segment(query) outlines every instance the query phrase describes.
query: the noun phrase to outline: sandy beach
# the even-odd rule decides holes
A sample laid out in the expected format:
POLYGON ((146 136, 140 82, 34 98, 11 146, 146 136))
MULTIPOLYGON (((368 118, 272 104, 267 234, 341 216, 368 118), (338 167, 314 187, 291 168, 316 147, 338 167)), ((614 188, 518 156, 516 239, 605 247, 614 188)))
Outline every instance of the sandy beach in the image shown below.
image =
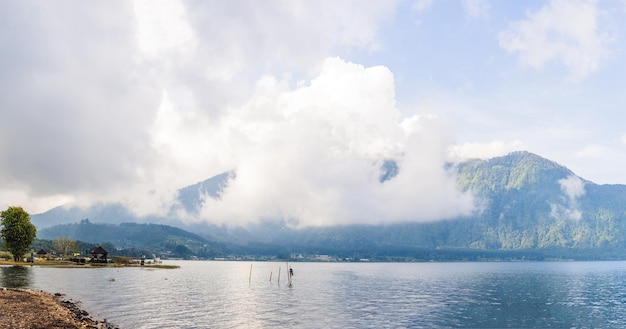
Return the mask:
POLYGON ((0 328, 16 328, 33 329, 56 328, 94 328, 119 329, 119 328, 103 319, 92 319, 88 312, 80 309, 73 301, 65 299, 63 295, 58 293, 53 295, 40 291, 22 289, 4 288, 0 288, 0 328))

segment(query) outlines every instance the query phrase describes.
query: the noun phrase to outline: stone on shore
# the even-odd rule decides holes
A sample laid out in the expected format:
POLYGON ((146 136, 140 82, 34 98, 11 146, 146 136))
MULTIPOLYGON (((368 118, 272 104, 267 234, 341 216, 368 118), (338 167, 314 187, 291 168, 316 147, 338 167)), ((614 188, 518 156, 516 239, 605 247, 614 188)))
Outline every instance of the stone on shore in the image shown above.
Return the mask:
POLYGON ((62 299, 63 295, 58 293, 53 295, 40 291, 22 289, 4 288, 0 288, 0 328, 31 329, 37 329, 60 328, 66 329, 81 328, 79 329, 92 328, 114 329, 119 328, 105 321, 102 322, 91 319, 88 312, 80 309, 74 302, 62 299))

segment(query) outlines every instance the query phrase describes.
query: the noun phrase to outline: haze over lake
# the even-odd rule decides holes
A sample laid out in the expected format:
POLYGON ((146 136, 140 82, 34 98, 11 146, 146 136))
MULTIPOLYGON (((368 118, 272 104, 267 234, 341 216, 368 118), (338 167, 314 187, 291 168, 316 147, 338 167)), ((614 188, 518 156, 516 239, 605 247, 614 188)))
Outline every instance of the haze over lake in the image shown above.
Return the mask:
POLYGON ((290 263, 294 270, 293 287, 287 287, 284 262, 257 262, 169 261, 182 267, 174 270, 139 268, 68 269, 37 267, 0 267, 0 285, 17 286, 67 294, 67 298, 78 301, 97 318, 105 318, 123 328, 264 328, 277 327, 300 328, 603 328, 620 328, 626 325, 626 262, 532 262, 446 263, 290 263), (279 267, 282 276, 278 284, 279 267))

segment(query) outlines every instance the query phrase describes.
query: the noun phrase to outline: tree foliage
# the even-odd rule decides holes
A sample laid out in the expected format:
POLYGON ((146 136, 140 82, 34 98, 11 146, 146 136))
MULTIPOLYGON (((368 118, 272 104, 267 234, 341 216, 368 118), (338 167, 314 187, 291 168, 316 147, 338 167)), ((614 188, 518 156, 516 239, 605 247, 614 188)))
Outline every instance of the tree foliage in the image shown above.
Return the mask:
POLYGON ((52 241, 53 247, 56 252, 62 256, 60 257, 65 257, 69 255, 71 253, 76 252, 80 250, 80 248, 79 244, 75 241, 69 238, 57 238, 52 241))
POLYGON ((9 207, 8 209, 0 213, 2 228, 0 231, 0 235, 4 242, 6 249, 12 254, 15 261, 20 261, 25 253, 28 251, 36 235, 36 227, 31 223, 29 214, 20 207, 9 207))

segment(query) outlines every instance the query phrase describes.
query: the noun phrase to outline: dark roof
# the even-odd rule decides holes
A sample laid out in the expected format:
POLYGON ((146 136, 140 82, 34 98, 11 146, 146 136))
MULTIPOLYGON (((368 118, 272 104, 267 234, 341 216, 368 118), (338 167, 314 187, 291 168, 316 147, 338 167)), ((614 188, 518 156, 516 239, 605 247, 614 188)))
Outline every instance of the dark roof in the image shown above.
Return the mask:
POLYGON ((47 251, 42 248, 35 254, 42 255, 48 254, 47 253, 47 251))
POLYGON ((97 247, 92 248, 90 252, 92 254, 103 254, 105 255, 109 253, 101 246, 97 246, 97 247))

